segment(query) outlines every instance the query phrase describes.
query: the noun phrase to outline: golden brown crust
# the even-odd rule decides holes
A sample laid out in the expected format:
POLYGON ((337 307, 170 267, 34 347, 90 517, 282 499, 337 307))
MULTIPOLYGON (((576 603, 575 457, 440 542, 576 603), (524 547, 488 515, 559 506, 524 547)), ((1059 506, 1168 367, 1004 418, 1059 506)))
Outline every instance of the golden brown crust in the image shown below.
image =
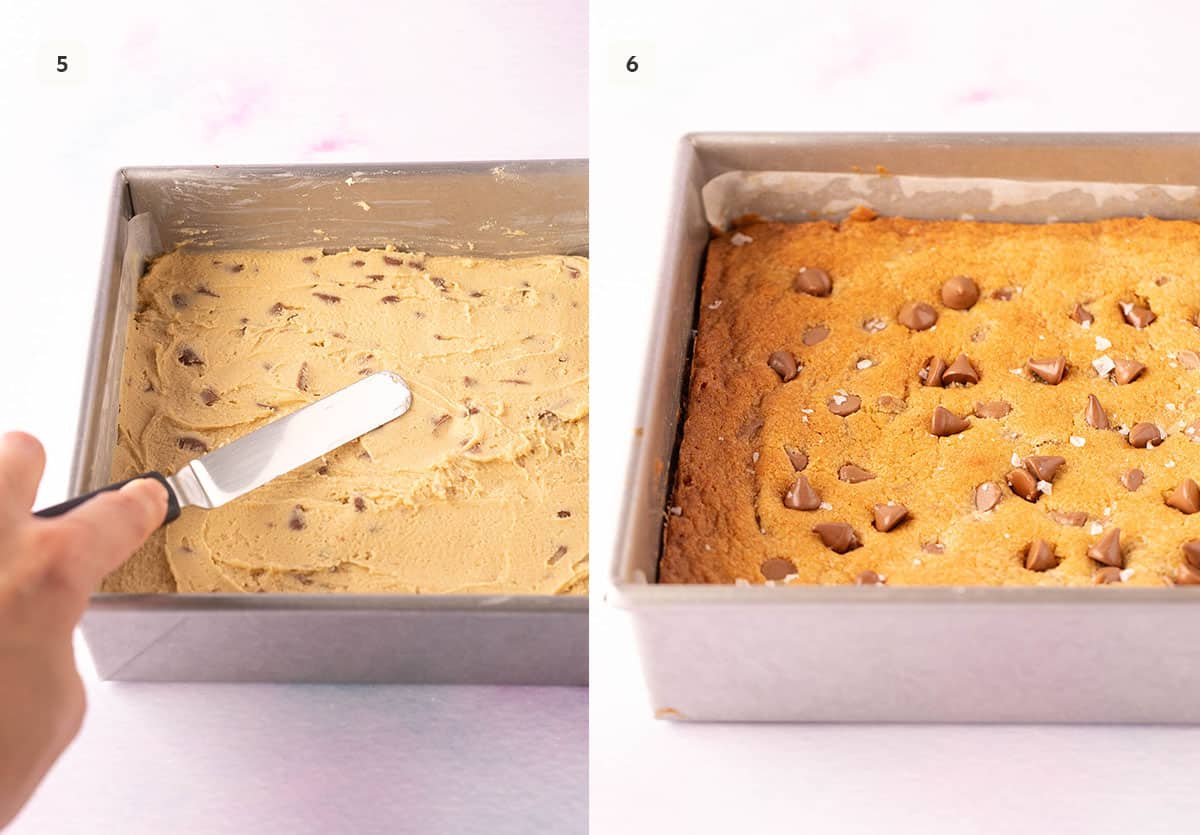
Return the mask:
POLYGON ((1200 537, 1200 513, 1188 516, 1164 502, 1182 480, 1200 477, 1200 433, 1187 431, 1200 414, 1200 373, 1181 352, 1200 351, 1200 333, 1194 322, 1200 300, 1200 224, 1129 218, 1092 223, 1031 225, 881 218, 859 211, 840 226, 828 222, 747 224, 711 242, 704 281, 688 406, 660 572, 663 582, 763 583, 762 563, 783 558, 795 564, 794 583, 846 584, 870 569, 892 584, 1089 585, 1098 566, 1086 553, 1108 528, 1120 527, 1127 585, 1162 585, 1182 561, 1181 544, 1200 537), (1033 454, 1067 459, 1036 504, 1014 496, 1005 477, 1033 454), (923 386, 917 374, 931 356, 949 363, 965 353, 981 378, 975 386, 923 386), (784 507, 783 497, 797 477, 784 445, 807 453, 806 477, 828 507, 807 512, 784 507), (812 526, 829 522, 849 522, 863 545, 841 555, 822 545, 812 526), (979 301, 965 311, 944 305, 941 286, 955 276, 971 276, 980 288, 979 301), (907 300, 928 302, 939 314, 935 328, 915 333, 897 323, 897 311, 907 300), (1148 368, 1125 386, 1099 375, 1091 363, 1101 357, 1136 359, 1148 368), (793 291, 793 280, 801 267, 825 269, 834 285, 828 298, 793 291), (1163 444, 1136 450, 1118 429, 1150 421, 1167 434, 1163 444), (1026 364, 1060 355, 1068 361, 1065 378, 1055 386, 1035 380, 1026 364), (873 506, 891 501, 907 506, 909 517, 887 533, 872 527, 873 506), (1053 546, 1059 566, 1041 572, 1024 568, 1024 552, 1038 538, 1053 546), (931 435, 931 417, 937 405, 969 420, 967 430, 943 437, 931 435), (780 350, 792 352, 801 368, 786 384, 766 360, 780 350), (1158 317, 1144 329, 1130 325, 1120 303, 1146 304, 1158 317), (1095 429, 1084 420, 1090 393, 1099 399, 1114 429, 1095 429), (998 485, 1002 498, 991 511, 976 510, 976 489, 985 482, 998 485), (830 412, 831 397, 859 395, 863 407, 845 418, 830 412), (1011 411, 999 417, 974 417, 975 404, 1011 403, 1011 411), (877 475, 852 484, 837 476, 847 463, 877 475), (1145 472, 1145 483, 1131 493, 1120 478, 1134 467, 1145 472), (807 345, 802 334, 818 324, 829 327, 828 337, 807 345), (1088 327, 1070 317, 1079 303, 1095 317, 1088 327))

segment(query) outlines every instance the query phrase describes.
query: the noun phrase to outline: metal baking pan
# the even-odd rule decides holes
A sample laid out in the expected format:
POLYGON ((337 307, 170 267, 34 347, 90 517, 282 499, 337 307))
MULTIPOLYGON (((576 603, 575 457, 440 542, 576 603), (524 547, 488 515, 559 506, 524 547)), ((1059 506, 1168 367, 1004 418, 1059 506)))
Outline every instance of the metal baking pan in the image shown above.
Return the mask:
MULTIPOLYGON (((116 174, 70 486, 73 495, 109 483, 127 321, 147 255, 185 243, 213 248, 378 247, 391 243, 436 254, 470 253, 498 257, 538 254, 588 254, 588 166, 585 159, 525 162, 382 165, 126 168, 116 174)), ((475 595, 349 595, 101 594, 94 595, 83 621, 83 633, 102 678, 125 680, 299 681, 586 685, 588 672, 587 597, 475 595)))
MULTIPOLYGON (((631 616, 652 705, 659 717, 686 720, 802 721, 1190 723, 1200 721, 1200 643, 1186 638, 1200 630, 1200 599, 1187 589, 1103 588, 720 586, 656 584, 663 525, 684 402, 698 286, 709 233, 700 189, 714 178, 729 171, 887 172, 902 175, 1200 186, 1200 135, 995 134, 991 135, 796 134, 709 133, 686 136, 680 146, 651 346, 645 373, 638 437, 634 440, 609 600, 631 616)), ((1172 216, 1200 219, 1200 202, 1175 206, 1172 216)), ((1117 205, 1112 211, 1130 215, 1131 206, 1117 205)))

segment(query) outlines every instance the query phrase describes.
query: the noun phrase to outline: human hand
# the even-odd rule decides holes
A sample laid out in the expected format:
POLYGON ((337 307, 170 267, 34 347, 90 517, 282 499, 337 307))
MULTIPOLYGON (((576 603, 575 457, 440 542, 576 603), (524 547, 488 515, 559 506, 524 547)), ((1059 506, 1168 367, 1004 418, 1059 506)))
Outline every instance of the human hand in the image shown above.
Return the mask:
POLYGON ((100 580, 126 560, 164 520, 167 507, 167 491, 153 479, 139 479, 114 492, 103 493, 58 518, 40 519, 30 513, 44 466, 44 453, 37 439, 23 433, 0 434, 0 829, 12 820, 80 727, 85 707, 84 689, 74 664, 72 633, 100 580))

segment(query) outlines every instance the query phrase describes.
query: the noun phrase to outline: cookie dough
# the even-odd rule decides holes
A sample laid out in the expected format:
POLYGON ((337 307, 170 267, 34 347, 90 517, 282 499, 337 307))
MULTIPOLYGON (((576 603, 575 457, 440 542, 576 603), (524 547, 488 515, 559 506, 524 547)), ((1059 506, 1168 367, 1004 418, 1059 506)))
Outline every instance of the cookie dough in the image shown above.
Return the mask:
POLYGON ((586 594, 587 587, 588 262, 579 257, 542 257, 511 260, 431 256, 389 249, 324 254, 320 251, 171 252, 155 261, 141 282, 126 339, 114 479, 149 470, 173 471, 190 460, 379 369, 399 372, 414 392, 409 414, 219 509, 188 509, 103 585, 113 592, 342 592, 586 594))
POLYGON ((1200 583, 1200 332, 1199 328, 1200 224, 1143 219, 1034 225, 880 218, 860 209, 842 224, 748 221, 711 241, 703 284, 691 382, 660 571, 664 582, 849 584, 1163 585, 1200 583))

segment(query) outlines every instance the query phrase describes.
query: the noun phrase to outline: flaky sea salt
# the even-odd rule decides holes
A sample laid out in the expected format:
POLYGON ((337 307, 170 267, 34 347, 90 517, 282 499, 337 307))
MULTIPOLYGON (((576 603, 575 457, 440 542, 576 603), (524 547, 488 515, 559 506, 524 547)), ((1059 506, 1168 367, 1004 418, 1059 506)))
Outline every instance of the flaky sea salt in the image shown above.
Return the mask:
POLYGON ((1078 447, 1084 447, 1086 443, 1086 438, 1079 436, 1070 436, 1069 440, 1072 445, 1078 447))
POLYGON ((1102 356, 1092 361, 1092 365, 1098 376, 1103 377, 1107 377, 1115 368, 1115 364, 1111 358, 1106 355, 1102 356))
POLYGON ((1015 467, 1020 466, 1021 462, 1020 456, 1014 451, 1011 457, 1011 464, 1015 467))
POLYGON ((1103 525, 1097 521, 1093 521, 1089 527, 1089 533, 1092 535, 1098 535, 1102 533, 1103 529, 1103 525))
POLYGON ((862 359, 856 363, 856 369, 862 370, 866 369, 872 366, 873 364, 872 360, 868 359, 862 359))
POLYGON ((719 308, 722 305, 723 301, 719 299, 714 301, 708 305, 708 309, 715 310, 719 308))
POLYGON ((1168 460, 1164 463, 1164 467, 1169 468, 1174 468, 1176 465, 1174 460, 1168 460))
POLYGON ((1111 341, 1102 336, 1096 335, 1095 338, 1095 349, 1101 351, 1106 350, 1112 346, 1111 341))
POLYGON ((735 578, 734 585, 738 587, 748 587, 752 585, 748 580, 741 578, 735 578))
POLYGON ((1128 581, 1134 574, 1136 569, 1132 568, 1127 568, 1120 571, 1120 577, 1123 582, 1128 581))
POLYGON ((823 510, 832 510, 832 505, 828 502, 820 502, 819 508, 823 510))
POLYGON ((886 321, 878 318, 867 319, 863 324, 863 329, 870 333, 878 333, 887 327, 886 321))
POLYGON ((1052 491, 1052 485, 1049 481, 1042 480, 1037 481, 1037 488, 1041 493, 1049 495, 1052 491))
POLYGON ((730 238, 730 242, 733 246, 737 246, 739 247, 752 242, 753 238, 740 232, 735 232, 730 238))

